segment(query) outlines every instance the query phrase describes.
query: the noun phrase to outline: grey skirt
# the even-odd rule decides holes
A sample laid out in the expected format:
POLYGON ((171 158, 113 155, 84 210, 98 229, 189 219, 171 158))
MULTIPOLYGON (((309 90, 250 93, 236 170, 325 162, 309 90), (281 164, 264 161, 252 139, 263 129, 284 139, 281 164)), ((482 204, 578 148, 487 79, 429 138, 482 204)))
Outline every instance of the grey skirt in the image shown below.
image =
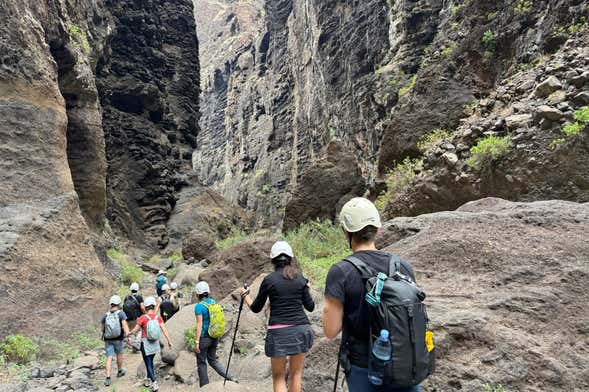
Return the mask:
POLYGON ((307 324, 277 329, 268 329, 265 341, 265 354, 269 357, 282 357, 296 355, 303 353, 307 353, 311 348, 313 344, 313 332, 311 326, 307 324))

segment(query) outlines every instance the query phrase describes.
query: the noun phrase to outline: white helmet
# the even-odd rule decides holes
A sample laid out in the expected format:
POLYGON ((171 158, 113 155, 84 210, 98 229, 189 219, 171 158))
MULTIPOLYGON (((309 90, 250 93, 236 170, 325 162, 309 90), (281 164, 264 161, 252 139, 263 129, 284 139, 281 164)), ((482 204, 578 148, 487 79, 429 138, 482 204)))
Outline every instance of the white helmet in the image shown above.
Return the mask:
POLYGON ((176 282, 172 282, 170 285, 170 289, 175 290, 177 289, 178 285, 176 282))
POLYGON ((162 284, 161 290, 164 291, 168 291, 170 290, 170 286, 166 284, 164 284, 163 286, 162 284))
POLYGON ((366 198, 356 197, 347 202, 343 207, 340 213, 340 223, 345 230, 350 233, 358 232, 368 226, 373 226, 377 228, 382 227, 379 213, 374 204, 366 198))
POLYGON ((199 295, 210 292, 210 289, 208 283, 204 281, 201 281, 196 284, 195 289, 196 293, 199 295))
POLYGON ((144 305, 145 307, 154 306, 156 305, 156 301, 154 297, 152 296, 145 298, 144 303, 144 305))
POLYGON ((283 254, 288 256, 292 258, 294 257, 293 251, 290 245, 285 241, 278 241, 273 244, 273 245, 271 249, 271 258, 273 259, 283 254))
POLYGON ((133 282, 130 286, 130 291, 139 291, 139 284, 135 282, 133 282))
POLYGON ((159 270, 157 274, 158 276, 161 275, 165 275, 166 273, 167 272, 163 270, 159 270))
POLYGON ((120 296, 116 295, 114 295, 110 298, 109 302, 111 305, 115 305, 117 306, 121 304, 121 300, 120 296))

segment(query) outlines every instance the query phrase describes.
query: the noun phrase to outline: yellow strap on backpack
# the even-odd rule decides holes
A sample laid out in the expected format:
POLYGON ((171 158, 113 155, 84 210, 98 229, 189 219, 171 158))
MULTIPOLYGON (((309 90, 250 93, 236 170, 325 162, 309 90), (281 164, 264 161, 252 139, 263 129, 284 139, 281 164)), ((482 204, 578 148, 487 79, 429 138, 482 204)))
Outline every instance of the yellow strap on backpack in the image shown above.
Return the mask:
POLYGON ((434 336, 433 331, 429 331, 428 329, 425 334, 425 339, 427 351, 430 352, 435 348, 434 343, 434 336))

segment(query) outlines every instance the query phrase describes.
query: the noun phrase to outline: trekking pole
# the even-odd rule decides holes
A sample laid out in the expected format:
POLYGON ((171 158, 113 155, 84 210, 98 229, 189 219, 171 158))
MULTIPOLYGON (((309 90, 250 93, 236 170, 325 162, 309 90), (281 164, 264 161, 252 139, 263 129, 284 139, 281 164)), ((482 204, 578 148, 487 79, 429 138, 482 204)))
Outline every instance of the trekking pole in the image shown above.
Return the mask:
POLYGON ((240 317, 243 307, 245 297, 249 292, 247 284, 244 284, 244 289, 246 289, 246 292, 241 297, 241 299, 237 318, 234 332, 230 351, 229 356, 228 363, 226 369, 223 386, 224 385, 225 386, 229 372, 229 368, 234 348, 237 333, 240 319, 240 317))

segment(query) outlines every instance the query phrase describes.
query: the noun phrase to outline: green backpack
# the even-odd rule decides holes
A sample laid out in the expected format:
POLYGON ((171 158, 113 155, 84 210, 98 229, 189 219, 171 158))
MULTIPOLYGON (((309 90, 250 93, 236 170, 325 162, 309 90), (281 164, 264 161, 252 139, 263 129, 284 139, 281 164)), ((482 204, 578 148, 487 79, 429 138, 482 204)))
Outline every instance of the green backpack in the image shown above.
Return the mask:
POLYGON ((211 338, 217 339, 223 336, 225 332, 225 318, 222 306, 216 302, 211 304, 209 304, 203 301, 202 304, 208 309, 209 315, 209 322, 208 333, 211 338))

